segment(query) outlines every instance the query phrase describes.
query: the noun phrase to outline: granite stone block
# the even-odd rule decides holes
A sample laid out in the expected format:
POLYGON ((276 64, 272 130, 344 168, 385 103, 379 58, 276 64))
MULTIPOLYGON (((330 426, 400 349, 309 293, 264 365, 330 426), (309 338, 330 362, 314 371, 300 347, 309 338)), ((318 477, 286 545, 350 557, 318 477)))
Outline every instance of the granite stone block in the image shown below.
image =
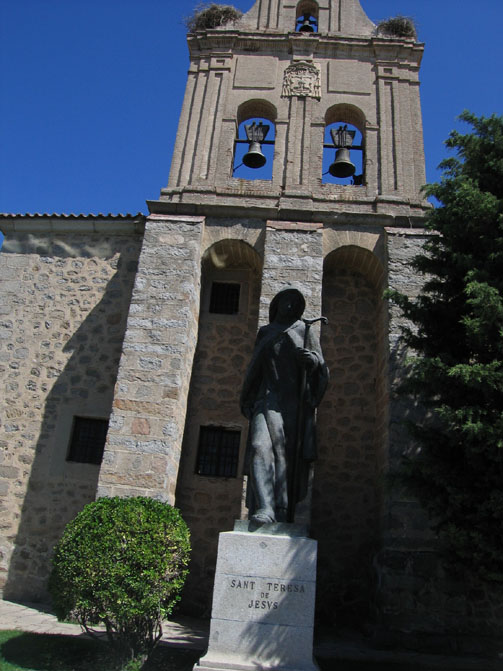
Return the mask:
POLYGON ((316 578, 317 541, 304 537, 233 531, 220 533, 208 651, 195 667, 195 671, 210 669, 233 669, 237 670, 270 669, 313 670, 317 668, 312 655, 313 630, 316 578))

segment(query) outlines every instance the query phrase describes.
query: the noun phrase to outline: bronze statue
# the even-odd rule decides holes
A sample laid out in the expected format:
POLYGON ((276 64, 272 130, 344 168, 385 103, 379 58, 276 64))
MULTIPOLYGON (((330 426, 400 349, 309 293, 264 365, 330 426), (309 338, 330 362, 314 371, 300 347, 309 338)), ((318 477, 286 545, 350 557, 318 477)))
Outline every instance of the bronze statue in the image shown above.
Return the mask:
POLYGON ((326 319, 305 320, 301 318, 305 308, 305 299, 301 292, 289 286, 278 293, 271 302, 269 310, 269 324, 259 329, 253 354, 246 374, 240 401, 242 412, 250 423, 244 471, 248 476, 247 504, 249 511, 249 519, 260 524, 279 522, 294 522, 295 505, 305 497, 310 463, 316 459, 315 414, 328 382, 328 372, 318 340, 310 328, 312 322, 326 319))

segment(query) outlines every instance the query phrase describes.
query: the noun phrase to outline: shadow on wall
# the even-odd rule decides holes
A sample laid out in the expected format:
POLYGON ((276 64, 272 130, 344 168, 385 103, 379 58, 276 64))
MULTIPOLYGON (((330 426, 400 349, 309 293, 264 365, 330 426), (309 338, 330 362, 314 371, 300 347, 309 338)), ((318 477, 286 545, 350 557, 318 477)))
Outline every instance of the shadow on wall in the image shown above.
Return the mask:
MULTIPOLYGON (((19 297, 11 311, 16 323, 16 343, 25 350, 25 358, 8 375, 7 391, 9 407, 17 419, 13 421, 7 449, 17 475, 9 484, 11 524, 9 536, 13 549, 4 592, 4 598, 15 600, 46 601, 46 586, 52 550, 67 523, 88 503, 94 501, 100 465, 67 460, 74 416, 109 420, 129 305, 141 244, 141 236, 104 237, 91 243, 102 251, 94 256, 86 247, 87 238, 70 234, 63 245, 52 239, 42 252, 27 235, 17 244, 16 253, 22 254, 23 272, 19 274, 19 297)), ((8 255, 10 241, 7 237, 2 252, 8 255)))
POLYGON ((198 340, 192 371, 181 459, 176 492, 176 502, 191 531, 192 549, 190 572, 183 593, 181 608, 187 614, 209 617, 210 611, 219 532, 231 530, 235 520, 241 517, 243 486, 243 468, 247 423, 239 408, 239 396, 247 365, 252 353, 257 330, 262 260, 256 250, 243 241, 227 239, 214 244, 207 250, 202 263, 202 282, 198 340), (220 455, 223 464, 224 453, 229 470, 219 470, 218 463, 213 464, 215 468, 208 468, 208 462, 202 463, 201 428, 210 428, 218 432, 233 432, 239 436, 236 454, 232 455, 228 447, 220 455), (227 289, 232 293, 221 292, 227 289))
POLYGON ((380 523, 383 492, 383 472, 386 468, 387 452, 386 419, 387 413, 386 388, 385 309, 381 295, 384 272, 377 258, 369 251, 356 247, 340 249, 327 257, 324 268, 323 291, 323 313, 330 321, 322 330, 322 348, 331 373, 330 385, 318 413, 319 456, 315 468, 313 491, 312 529, 314 538, 319 540, 317 614, 319 622, 362 628, 371 626, 376 616, 376 576, 372 563, 381 541, 380 523))

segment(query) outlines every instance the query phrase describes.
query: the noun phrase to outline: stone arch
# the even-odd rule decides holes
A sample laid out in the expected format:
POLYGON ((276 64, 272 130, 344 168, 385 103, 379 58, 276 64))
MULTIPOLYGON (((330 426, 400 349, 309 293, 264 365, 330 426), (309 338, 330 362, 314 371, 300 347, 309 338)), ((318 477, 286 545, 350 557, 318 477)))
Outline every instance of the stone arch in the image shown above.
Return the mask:
POLYGON ((386 310, 382 295, 385 274, 381 261, 371 250, 346 243, 331 252, 325 258, 323 278, 322 311, 330 322, 322 331, 322 347, 331 372, 331 382, 318 413, 319 458, 316 464, 313 486, 313 536, 319 540, 319 582, 323 587, 318 598, 318 608, 323 618, 335 613, 349 624, 364 621, 372 615, 372 600, 374 592, 373 558, 380 541, 380 529, 383 494, 382 485, 387 459, 387 385, 386 310))
POLYGON ((365 115, 361 109, 353 104, 345 103, 340 103, 328 108, 325 114, 325 124, 328 125, 339 122, 344 123, 348 123, 357 127, 363 135, 365 130, 365 126, 366 120, 365 115))
MULTIPOLYGON (((235 519, 240 518, 243 487, 243 464, 247 427, 247 422, 240 412, 238 397, 246 367, 253 348, 258 321, 262 260, 258 252, 247 242, 233 237, 210 241, 201 258, 201 291, 198 338, 193 364, 176 495, 176 502, 191 530, 193 548, 190 575, 184 593, 184 609, 197 615, 209 614, 219 532, 232 530, 235 519), (200 473, 199 451, 201 427, 205 430, 209 427, 233 433, 240 432, 235 474, 210 476, 200 473), (211 311, 212 285, 216 284, 240 285, 239 308, 232 313, 211 311)), ((212 237, 219 234, 215 230, 212 237)))
POLYGON ((212 242, 207 246, 203 252, 201 262, 201 267, 203 275, 210 273, 214 270, 218 271, 227 268, 248 268, 257 274, 261 273, 262 259, 258 252, 248 242, 234 238, 225 238, 212 242))
POLYGON ((354 270, 364 275, 373 287, 378 291, 383 291, 386 279, 386 275, 384 267, 381 261, 373 251, 354 244, 346 244, 339 247, 326 257, 325 262, 325 270, 330 270, 334 265, 354 270))
POLYGON ((386 281, 385 263, 386 259, 386 243, 382 230, 376 230, 355 228, 351 229, 336 227, 328 227, 324 229, 323 242, 323 255, 325 259, 337 250, 340 259, 346 258, 351 265, 360 265, 362 270, 376 286, 383 287, 386 281))
POLYGON ((251 99, 240 104, 237 110, 237 123, 238 125, 250 118, 259 117, 269 120, 271 123, 275 123, 277 116, 277 108, 271 103, 264 99, 251 99))

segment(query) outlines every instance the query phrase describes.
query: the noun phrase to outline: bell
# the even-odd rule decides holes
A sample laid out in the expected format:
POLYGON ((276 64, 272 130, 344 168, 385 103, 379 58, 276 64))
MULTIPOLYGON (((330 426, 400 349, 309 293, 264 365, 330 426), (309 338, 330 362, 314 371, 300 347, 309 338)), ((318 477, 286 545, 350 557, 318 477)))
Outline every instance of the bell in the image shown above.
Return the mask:
POLYGON ((304 14, 302 24, 300 28, 299 27, 299 32, 306 32, 312 33, 314 32, 314 28, 311 23, 309 14, 304 14))
POLYGON ((350 160, 350 152, 348 148, 341 148, 336 151, 335 161, 329 166, 329 172, 333 177, 342 178, 351 177, 356 172, 356 167, 350 160))
POLYGON ((243 163, 246 167, 256 169, 260 168, 264 166, 266 162, 266 157, 262 152, 260 143, 252 141, 249 146, 249 150, 243 157, 243 163))

